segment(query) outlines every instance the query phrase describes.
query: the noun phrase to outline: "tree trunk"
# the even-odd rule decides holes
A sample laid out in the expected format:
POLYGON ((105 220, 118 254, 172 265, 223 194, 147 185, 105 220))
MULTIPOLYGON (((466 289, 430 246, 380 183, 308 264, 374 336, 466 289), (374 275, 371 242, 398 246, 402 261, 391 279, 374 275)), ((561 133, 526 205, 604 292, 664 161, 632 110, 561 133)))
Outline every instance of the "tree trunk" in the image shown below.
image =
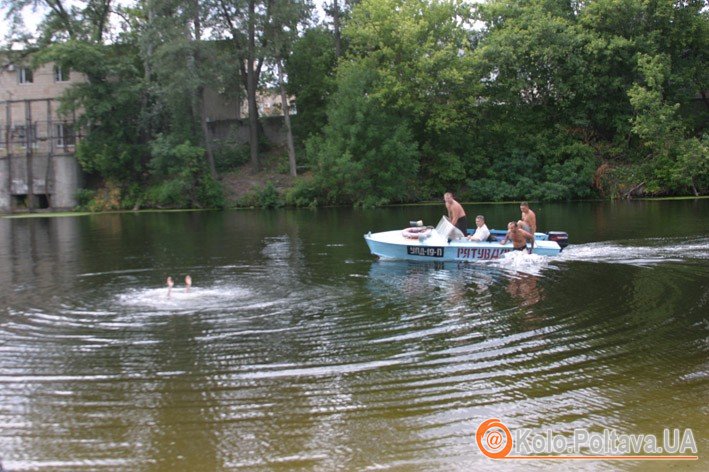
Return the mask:
POLYGON ((247 65, 247 88, 249 115, 249 129, 250 155, 252 166, 255 173, 259 170, 258 149, 258 119, 256 99, 256 89, 257 85, 256 81, 255 60, 255 0, 249 0, 248 23, 248 42, 247 65))
POLYGON ((630 199, 633 193, 637 191, 646 184, 645 183, 644 181, 639 184, 633 187, 625 194, 625 198, 628 199, 630 199))
POLYGON ((201 130, 208 164, 212 178, 217 179, 218 175, 216 169, 211 139, 208 127, 206 108, 204 97, 205 86, 200 86, 198 94, 199 110, 201 130))
MULTIPOLYGON (((201 132, 208 164, 212 178, 217 179, 217 175, 207 121, 207 114, 205 100, 205 89, 204 85, 199 85, 195 91, 201 132)), ((201 44, 201 25, 199 13, 199 0, 193 0, 193 17, 195 33, 195 43, 196 47, 194 53, 196 65, 199 66, 199 59, 201 44)))
POLYGON ((338 0, 334 0, 333 5, 333 26, 335 39, 336 55, 337 59, 341 56, 341 44, 340 21, 340 16, 339 11, 338 0))
MULTIPOLYGON (((145 50, 145 55, 143 59, 144 73, 144 85, 141 91, 141 111, 146 117, 149 113, 148 111, 149 105, 149 86, 152 80, 152 65, 154 49, 154 44, 153 39, 150 39, 145 50)), ((145 120, 145 125, 139 127, 139 138, 141 143, 147 143, 153 135, 152 120, 145 120)), ((148 26, 150 29, 154 28, 155 13, 152 2, 147 4, 148 26)), ((147 155, 141 160, 144 165, 147 165, 147 155)))
POLYGON ((294 147, 290 118, 289 106, 286 93, 283 74, 282 60, 279 56, 277 60, 278 77, 280 89, 282 105, 287 136, 287 144, 289 161, 290 173, 292 177, 297 175, 295 150, 294 147))

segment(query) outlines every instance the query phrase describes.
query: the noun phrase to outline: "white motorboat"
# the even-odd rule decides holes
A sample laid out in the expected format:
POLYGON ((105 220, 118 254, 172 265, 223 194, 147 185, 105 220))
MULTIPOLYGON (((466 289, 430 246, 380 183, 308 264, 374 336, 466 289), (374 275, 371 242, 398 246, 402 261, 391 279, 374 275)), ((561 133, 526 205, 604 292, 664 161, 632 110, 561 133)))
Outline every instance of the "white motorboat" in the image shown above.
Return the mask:
MULTIPOLYGON (((467 240, 460 230, 450 223, 447 217, 443 216, 436 228, 430 227, 413 226, 404 230, 396 230, 374 233, 370 232, 364 236, 372 254, 382 258, 439 261, 469 261, 497 259, 514 250, 512 242, 502 245, 506 231, 500 230, 491 230, 491 235, 495 237, 483 242, 467 240)), ((545 256, 557 256, 568 243, 568 236, 565 232, 554 231, 547 233, 535 232, 534 248, 528 242, 527 247, 532 253, 545 256)), ((469 235, 475 230, 468 230, 469 235)))

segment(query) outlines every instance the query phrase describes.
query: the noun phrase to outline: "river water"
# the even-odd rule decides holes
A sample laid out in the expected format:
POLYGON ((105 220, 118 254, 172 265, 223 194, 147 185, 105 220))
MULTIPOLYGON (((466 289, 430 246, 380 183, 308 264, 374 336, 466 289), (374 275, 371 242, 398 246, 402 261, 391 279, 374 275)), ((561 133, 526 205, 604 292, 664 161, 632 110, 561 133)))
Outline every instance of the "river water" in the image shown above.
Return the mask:
MULTIPOLYGON (((534 205, 541 230, 568 230, 572 245, 555 259, 520 255, 510 260, 464 264, 417 263, 378 261, 368 253, 362 234, 403 227, 410 219, 436 224, 444 205, 398 207, 372 210, 343 209, 103 214, 73 217, 0 219, 0 460, 6 470, 451 470, 534 469, 581 470, 679 467, 683 470, 706 470, 709 447, 709 355, 709 199, 676 201, 602 202, 534 205), (662 436, 664 428, 692 429, 700 460, 683 463, 492 461, 481 454, 474 439, 477 427, 488 418, 499 418, 509 429, 570 435, 576 429, 662 436), (166 276, 177 281, 168 299, 166 276), (189 273, 193 288, 185 293, 183 279, 189 273)), ((469 216, 484 212, 493 228, 519 216, 517 204, 465 205, 469 216)))

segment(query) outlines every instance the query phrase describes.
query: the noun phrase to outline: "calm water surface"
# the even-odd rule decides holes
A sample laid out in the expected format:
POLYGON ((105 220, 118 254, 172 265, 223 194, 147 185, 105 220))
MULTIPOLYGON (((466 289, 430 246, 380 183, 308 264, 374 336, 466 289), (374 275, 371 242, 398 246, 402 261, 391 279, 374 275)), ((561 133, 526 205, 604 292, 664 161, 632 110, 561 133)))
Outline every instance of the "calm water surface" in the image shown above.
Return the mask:
MULTIPOLYGON (((568 230, 573 244, 554 260, 534 256, 477 264, 412 263, 374 260, 362 238, 363 233, 398 228, 414 218, 434 225, 444 210, 443 205, 359 211, 349 209, 118 214, 36 219, 0 219, 0 459, 7 470, 367 470, 428 471, 554 468, 558 470, 648 469, 706 470, 709 453, 709 316, 709 200, 535 205, 541 230, 568 230), (480 455, 473 437, 481 421, 495 417, 513 428, 549 429, 568 435, 576 428, 662 435, 663 427, 692 428, 699 450, 700 462, 661 464, 622 462, 492 462, 480 455), (178 281, 170 299, 163 283, 168 274, 178 281), (194 288, 185 294, 182 280, 190 273, 194 288)), ((484 213, 495 228, 518 216, 518 206, 511 205, 466 205, 469 214, 484 213)))

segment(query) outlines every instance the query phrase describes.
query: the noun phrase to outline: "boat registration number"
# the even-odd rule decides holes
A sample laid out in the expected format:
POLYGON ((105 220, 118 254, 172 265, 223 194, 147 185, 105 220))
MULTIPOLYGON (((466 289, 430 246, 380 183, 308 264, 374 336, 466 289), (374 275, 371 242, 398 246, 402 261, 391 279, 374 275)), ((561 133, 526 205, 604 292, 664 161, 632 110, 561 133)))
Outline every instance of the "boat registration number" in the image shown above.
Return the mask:
POLYGON ((429 257, 443 257, 444 253, 444 247, 420 246, 407 246, 408 255, 422 256, 429 257))

